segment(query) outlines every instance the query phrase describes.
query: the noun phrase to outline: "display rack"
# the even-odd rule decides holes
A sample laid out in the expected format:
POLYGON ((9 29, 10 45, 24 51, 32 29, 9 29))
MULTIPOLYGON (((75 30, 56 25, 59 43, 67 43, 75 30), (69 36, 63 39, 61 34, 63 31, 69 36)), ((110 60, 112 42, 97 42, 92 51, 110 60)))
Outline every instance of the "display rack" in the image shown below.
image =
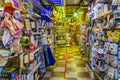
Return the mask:
POLYGON ((92 9, 90 14, 91 24, 92 27, 90 33, 88 34, 89 36, 89 43, 91 47, 92 57, 91 55, 90 61, 89 61, 92 68, 92 70, 93 70, 97 80, 118 80, 120 79, 119 66, 119 62, 120 54, 119 56, 120 39, 119 34, 120 36, 120 27, 119 29, 120 23, 119 25, 120 21, 119 15, 120 17, 120 11, 117 7, 119 6, 117 5, 113 5, 109 3, 105 2, 107 3, 102 2, 104 3, 98 2, 94 2, 97 4, 92 6, 95 6, 92 9))

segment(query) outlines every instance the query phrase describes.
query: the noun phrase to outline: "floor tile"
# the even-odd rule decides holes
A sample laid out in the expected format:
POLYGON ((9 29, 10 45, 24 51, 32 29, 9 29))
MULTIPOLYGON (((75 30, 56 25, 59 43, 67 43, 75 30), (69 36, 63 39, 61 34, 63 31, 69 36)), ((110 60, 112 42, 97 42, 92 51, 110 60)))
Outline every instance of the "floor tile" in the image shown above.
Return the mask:
POLYGON ((90 78, 89 72, 78 72, 77 74, 79 78, 90 78))
POLYGON ((45 75, 45 78, 42 80, 63 80, 65 67, 66 62, 65 61, 63 58, 66 53, 66 47, 67 49, 68 58, 67 63, 67 68, 66 79, 64 80, 91 80, 90 77, 90 75, 86 65, 86 61, 85 63, 86 59, 84 54, 83 56, 79 51, 79 47, 78 46, 74 46, 68 47, 62 46, 64 47, 58 47, 55 52, 56 52, 54 55, 56 59, 56 63, 54 67, 49 68, 51 69, 46 68, 48 69, 46 70, 51 70, 51 72, 47 72, 45 75))
POLYGON ((77 72, 88 72, 87 68, 85 67, 77 67, 77 72))
POLYGON ((64 78, 60 77, 52 77, 48 80, 62 80, 64 78))
POLYGON ((76 67, 76 65, 74 64, 67 64, 67 67, 76 67))
POLYGON ((44 77, 51 77, 52 76, 52 72, 51 71, 47 71, 44 77))
POLYGON ((66 78, 66 80, 79 80, 76 78, 66 78))
POLYGON ((79 63, 75 65, 78 67, 86 67, 86 64, 83 64, 79 63))
POLYGON ((69 72, 66 74, 66 78, 77 78, 77 76, 76 72, 69 72))
POLYGON ((56 72, 64 72, 65 68, 66 67, 55 67, 53 71, 56 72))
POLYGON ((64 72, 53 72, 52 77, 63 77, 64 76, 64 72))
POLYGON ((92 80, 89 78, 78 78, 78 80, 92 80))
POLYGON ((76 68, 74 67, 67 67, 67 71, 70 72, 75 72, 76 70, 76 68))

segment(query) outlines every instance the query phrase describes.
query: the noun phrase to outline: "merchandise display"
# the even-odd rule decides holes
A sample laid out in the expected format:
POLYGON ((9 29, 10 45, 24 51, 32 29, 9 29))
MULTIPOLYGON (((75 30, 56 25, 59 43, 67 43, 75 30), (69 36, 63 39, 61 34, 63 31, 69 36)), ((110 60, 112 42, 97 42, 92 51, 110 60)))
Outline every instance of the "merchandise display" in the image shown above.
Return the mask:
MULTIPOLYGON (((5 2, 4 6, 4 10, 0 12, 1 17, 0 18, 0 27, 3 32, 1 32, 2 40, 1 38, 0 62, 0 80, 37 80, 40 78, 40 74, 41 70, 45 71, 46 73, 46 67, 52 66, 55 64, 55 60, 52 52, 54 51, 54 34, 53 36, 54 21, 50 20, 49 21, 44 17, 35 13, 31 15, 28 11, 28 9, 26 6, 25 10, 18 10, 19 6, 21 6, 19 2, 16 1, 18 0, 12 0, 14 1, 5 2), (46 47, 44 50, 44 45, 46 45, 46 47)), ((27 4, 26 2, 25 4, 27 4)))
POLYGON ((96 76, 97 74, 98 78, 98 79, 103 80, 119 80, 119 48, 120 34, 119 29, 120 24, 119 15, 120 14, 119 10, 119 1, 117 1, 115 2, 114 0, 110 1, 112 0, 108 1, 105 1, 107 2, 101 1, 96 1, 94 6, 95 7, 91 8, 90 16, 92 28, 90 33, 89 34, 89 42, 91 46, 92 55, 91 60, 91 66, 96 76), (116 4, 117 2, 118 4, 116 4))
POLYGON ((120 0, 1 0, 0 3, 0 80, 69 80, 120 80, 120 0))

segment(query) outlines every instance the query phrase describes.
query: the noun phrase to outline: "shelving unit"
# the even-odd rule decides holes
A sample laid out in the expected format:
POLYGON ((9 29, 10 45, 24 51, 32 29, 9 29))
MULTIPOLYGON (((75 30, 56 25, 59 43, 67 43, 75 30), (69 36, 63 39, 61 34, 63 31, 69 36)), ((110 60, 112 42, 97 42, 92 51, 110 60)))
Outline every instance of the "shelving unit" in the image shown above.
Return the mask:
POLYGON ((120 30, 119 25, 120 27, 119 15, 120 17, 119 9, 114 9, 109 7, 114 7, 114 5, 112 5, 104 3, 101 5, 100 6, 98 1, 94 7, 94 10, 95 8, 97 12, 91 13, 92 14, 91 21, 91 27, 92 27, 91 31, 89 35, 89 43, 91 47, 92 55, 93 56, 89 59, 92 61, 88 61, 92 68, 95 75, 97 79, 98 80, 118 80, 120 79, 119 66, 120 54, 119 56, 120 39, 119 34, 120 36, 120 30))

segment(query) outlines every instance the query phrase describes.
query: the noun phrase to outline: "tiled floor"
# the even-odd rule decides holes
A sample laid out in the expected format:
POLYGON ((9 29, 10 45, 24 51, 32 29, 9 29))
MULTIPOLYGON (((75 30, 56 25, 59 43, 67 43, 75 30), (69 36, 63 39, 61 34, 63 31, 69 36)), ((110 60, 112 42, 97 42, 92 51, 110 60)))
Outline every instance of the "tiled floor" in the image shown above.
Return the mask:
POLYGON ((56 50, 55 57, 57 62, 56 63, 54 67, 48 68, 48 71, 45 75, 43 80, 88 80, 92 80, 90 77, 90 75, 87 67, 85 62, 86 58, 82 55, 80 54, 79 49, 77 46, 72 46, 74 47, 65 47, 59 48, 56 50), (64 55, 67 53, 68 55, 67 63, 66 63, 64 55), (66 76, 64 73, 65 69, 66 69, 66 76), (67 64, 67 67, 65 68, 65 64, 67 64), (64 79, 64 75, 65 75, 65 79, 64 79))

